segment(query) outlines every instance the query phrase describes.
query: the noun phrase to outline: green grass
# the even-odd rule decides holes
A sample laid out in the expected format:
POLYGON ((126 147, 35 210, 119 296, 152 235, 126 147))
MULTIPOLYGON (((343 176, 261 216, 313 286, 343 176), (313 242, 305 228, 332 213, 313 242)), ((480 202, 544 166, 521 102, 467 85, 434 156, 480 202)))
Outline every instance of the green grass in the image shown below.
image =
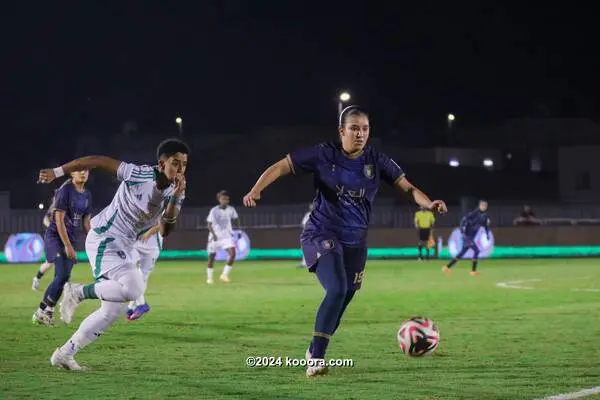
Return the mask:
MULTIPOLYGON (((333 398, 346 399, 533 399, 600 385, 600 292, 579 292, 572 289, 600 289, 600 267, 595 259, 482 261, 480 277, 471 278, 467 261, 459 264, 450 278, 440 272, 440 262, 370 261, 362 289, 349 307, 343 323, 329 346, 328 358, 353 358, 355 367, 333 369, 327 377, 307 379, 303 368, 250 368, 245 365, 246 356, 303 357, 312 331, 315 310, 323 294, 314 276, 288 262, 240 263, 232 273, 233 283, 206 286, 204 262, 160 262, 151 278, 147 298, 154 310, 138 322, 119 321, 106 334, 79 354, 76 360, 93 369, 80 374, 54 369, 48 364, 52 351, 70 337, 80 322, 98 303, 90 300, 79 308, 73 325, 48 328, 31 325, 30 319, 42 295, 28 288, 35 266, 0 266, 0 399, 155 399, 182 398, 297 399, 333 398), (426 315, 440 324, 441 344, 434 356, 412 360, 399 352, 395 337, 400 321, 414 315, 426 315), (522 283, 534 289, 525 290, 498 288, 496 282, 537 279, 540 281, 522 283)), ((92 278, 89 266, 77 265, 72 281, 87 282, 92 278)))

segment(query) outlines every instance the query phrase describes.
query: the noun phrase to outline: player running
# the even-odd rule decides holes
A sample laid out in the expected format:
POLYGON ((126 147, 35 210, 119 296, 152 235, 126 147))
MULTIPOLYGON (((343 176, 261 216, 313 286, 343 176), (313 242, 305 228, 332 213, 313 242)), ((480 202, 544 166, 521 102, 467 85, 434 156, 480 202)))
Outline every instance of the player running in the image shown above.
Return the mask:
POLYGON ((489 230, 490 220, 487 213, 488 203, 486 200, 480 200, 477 208, 463 217, 460 224, 460 229, 463 236, 463 245, 461 251, 446 265, 442 267, 442 271, 447 274, 451 273, 451 269, 466 253, 469 249, 473 249, 472 269, 470 273, 473 277, 479 274, 477 270, 478 260, 480 249, 475 241, 475 237, 482 226, 485 230, 486 235, 489 241, 489 230))
POLYGON ((211 209, 207 218, 207 225, 209 232, 207 248, 208 257, 207 274, 207 284, 213 284, 214 263, 217 251, 222 250, 228 252, 228 258, 226 264, 220 277, 221 281, 226 283, 230 282, 229 274, 235 261, 236 253, 236 249, 233 237, 233 223, 238 230, 240 227, 239 217, 234 207, 230 206, 230 195, 224 190, 217 193, 217 199, 219 204, 211 209))
POLYGON ((328 369, 323 360, 331 337, 339 326, 343 313, 362 283, 367 255, 367 234, 373 201, 382 182, 392 185, 411 195, 417 204, 430 210, 447 211, 445 203, 440 200, 432 201, 407 180, 401 168, 386 155, 367 145, 369 134, 369 119, 367 113, 359 107, 351 106, 342 111, 339 118, 339 141, 332 141, 296 151, 266 169, 244 199, 246 207, 254 207, 265 189, 282 176, 290 174, 313 173, 316 190, 315 206, 301 236, 301 245, 310 272, 314 272, 325 290, 325 296, 317 312, 313 336, 305 357, 315 360, 307 367, 306 376, 327 374, 328 369))
MULTIPOLYGON (((160 233, 160 224, 157 224, 141 235, 141 237, 135 242, 132 253, 132 258, 139 267, 144 279, 145 285, 145 290, 147 290, 147 285, 150 275, 153 270, 158 259, 163 245, 163 239, 160 233)), ((144 292, 138 299, 130 302, 125 316, 129 320, 137 320, 150 311, 150 305, 146 302, 144 292)))
POLYGON ((99 168, 115 175, 121 182, 111 203, 91 220, 91 229, 86 238, 86 250, 96 282, 87 285, 77 284, 65 284, 64 297, 60 307, 61 319, 70 324, 76 308, 84 299, 101 299, 101 306, 81 322, 78 331, 62 346, 56 349, 50 360, 52 365, 72 370, 84 369, 74 360, 74 355, 95 340, 113 324, 125 310, 127 302, 138 299, 143 293, 145 285, 143 277, 132 258, 132 251, 135 242, 143 232, 160 222, 160 234, 166 238, 174 227, 184 199, 186 184, 185 175, 189 150, 186 144, 176 139, 169 139, 162 142, 157 149, 158 166, 137 165, 102 156, 90 156, 77 159, 57 168, 40 170, 39 183, 50 183, 56 178, 78 170, 99 168))
MULTIPOLYGON (((32 281, 32 290, 37 291, 39 288, 40 282, 43 277, 47 271, 51 269, 55 265, 47 261, 46 259, 40 266, 37 271, 32 281)), ((48 229, 52 221, 53 207, 54 199, 55 201, 56 189, 54 192, 47 211, 44 216, 43 220, 43 224, 46 230, 48 229)))
POLYGON ((54 307, 62 295, 65 284, 69 281, 72 269, 76 261, 76 253, 74 249, 74 244, 82 226, 87 233, 90 229, 91 194, 85 187, 89 174, 88 170, 82 170, 71 173, 71 179, 64 182, 55 194, 55 199, 51 208, 50 223, 44 237, 46 260, 51 265, 55 264, 55 274, 54 278, 47 288, 39 307, 31 318, 34 323, 45 325, 54 325, 54 307))

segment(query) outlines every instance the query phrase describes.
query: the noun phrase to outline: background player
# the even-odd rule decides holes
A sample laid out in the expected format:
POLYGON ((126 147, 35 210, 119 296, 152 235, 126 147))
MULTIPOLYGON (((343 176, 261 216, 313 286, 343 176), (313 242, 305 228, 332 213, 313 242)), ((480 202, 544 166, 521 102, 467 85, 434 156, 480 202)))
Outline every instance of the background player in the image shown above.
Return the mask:
POLYGON ((421 262, 423 260, 423 256, 422 251, 424 246, 426 250, 426 259, 429 260, 430 256, 430 249, 429 245, 430 239, 432 235, 432 229, 435 222, 435 216, 431 211, 421 207, 415 214, 414 220, 415 226, 418 232, 418 258, 421 262))
POLYGON ((324 375, 328 370, 323 361, 330 338, 339 326, 343 313, 362 283, 367 255, 367 233, 371 215, 372 203, 382 182, 388 183, 412 195, 415 202, 420 206, 445 212, 446 207, 443 201, 432 201, 406 179, 402 170, 391 158, 367 145, 369 134, 369 119, 365 111, 352 105, 341 112, 339 119, 339 141, 333 141, 293 152, 264 171, 254 186, 244 198, 244 205, 254 207, 265 189, 282 176, 301 172, 313 174, 316 192, 315 207, 301 236, 302 249, 310 272, 314 272, 325 290, 325 296, 317 312, 313 336, 306 357, 318 360, 317 364, 307 367, 306 376, 324 375))
MULTIPOLYGON (((160 223, 153 227, 141 235, 139 239, 135 242, 132 253, 132 257, 134 261, 139 267, 144 279, 145 285, 145 290, 147 290, 147 286, 150 274, 153 270, 158 259, 163 245, 163 239, 160 233, 160 223)), ((136 300, 130 302, 126 313, 127 320, 137 320, 150 311, 150 305, 146 302, 144 293, 136 300)))
POLYGON ((460 224, 460 229, 463 236, 463 246, 460 252, 445 266, 441 269, 447 274, 451 272, 451 268, 455 265, 457 261, 463 257, 469 249, 473 250, 472 268, 471 275, 477 275, 478 256, 480 251, 474 239, 482 226, 485 230, 486 234, 489 240, 489 230, 490 220, 487 214, 488 204, 486 200, 480 200, 477 208, 463 217, 460 224))
POLYGON ((140 271, 132 260, 131 251, 138 235, 160 222, 160 232, 163 237, 167 237, 175 225, 185 194, 186 181, 185 176, 189 151, 187 145, 176 139, 169 139, 162 142, 157 149, 158 166, 140 166, 103 156, 90 156, 77 159, 55 169, 40 170, 39 183, 51 183, 55 178, 77 170, 99 168, 115 175, 121 182, 111 203, 91 220, 91 228, 86 239, 86 251, 92 267, 95 282, 89 285, 66 284, 61 308, 61 319, 67 323, 71 321, 76 307, 85 299, 101 299, 101 306, 84 320, 71 338, 53 353, 50 360, 52 365, 73 370, 84 369, 74 360, 74 355, 102 335, 119 317, 125 310, 127 302, 137 299, 144 291, 144 281, 140 271))
MULTIPOLYGON (((40 265, 32 281, 32 289, 36 292, 39 288, 40 282, 42 278, 47 271, 53 267, 53 263, 51 263, 46 260, 40 265)), ((53 212, 53 204, 55 199, 56 191, 55 189, 47 211, 44 216, 43 220, 43 224, 46 230, 47 230, 50 225, 53 212)))
POLYGON ((91 195, 85 187, 89 174, 87 170, 72 172, 71 178, 62 184, 60 188, 56 191, 49 225, 44 238, 46 258, 49 263, 55 264, 55 274, 54 278, 47 288, 39 307, 33 315, 32 319, 34 323, 46 325, 54 325, 53 315, 55 306, 62 294, 64 286, 70 278, 72 269, 76 261, 76 253, 74 249, 74 245, 82 225, 87 233, 90 229, 91 195))
POLYGON ((208 255, 207 276, 207 284, 214 284, 213 276, 215 256, 218 250, 225 250, 228 254, 228 259, 219 280, 226 282, 230 282, 229 274, 235 261, 236 253, 236 249, 233 237, 233 222, 236 226, 236 229, 240 229, 240 224, 239 217, 234 207, 230 206, 230 197, 226 191, 223 190, 217 193, 217 199, 219 204, 211 209, 207 218, 207 225, 209 233, 207 248, 208 255))

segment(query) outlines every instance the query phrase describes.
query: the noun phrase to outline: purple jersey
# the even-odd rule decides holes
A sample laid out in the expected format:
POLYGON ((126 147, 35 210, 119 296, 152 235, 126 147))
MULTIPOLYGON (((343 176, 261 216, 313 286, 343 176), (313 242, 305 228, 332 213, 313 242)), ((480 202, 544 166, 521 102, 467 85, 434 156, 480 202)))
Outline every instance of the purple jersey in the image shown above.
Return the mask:
POLYGON ((460 223, 460 228, 462 233, 469 238, 474 238, 481 227, 483 227, 488 233, 489 231, 490 220, 486 212, 483 212, 478 209, 475 209, 463 217, 460 223))
POLYGON ((342 151, 340 143, 328 142, 316 146, 302 149, 290 154, 288 158, 294 173, 304 172, 313 174, 316 193, 313 210, 303 232, 303 237, 330 236, 338 240, 342 245, 361 247, 366 246, 367 231, 370 221, 373 203, 382 181, 391 185, 404 175, 403 170, 389 157, 370 146, 366 147, 361 155, 354 159, 348 158, 342 151))
POLYGON ((64 211, 65 215, 64 220, 69 239, 73 244, 81 227, 84 216, 90 214, 92 201, 90 192, 85 188, 81 193, 76 188, 70 180, 66 182, 57 190, 52 208, 51 222, 46 232, 46 241, 51 241, 56 240, 63 245, 57 230, 55 214, 56 211, 64 211))

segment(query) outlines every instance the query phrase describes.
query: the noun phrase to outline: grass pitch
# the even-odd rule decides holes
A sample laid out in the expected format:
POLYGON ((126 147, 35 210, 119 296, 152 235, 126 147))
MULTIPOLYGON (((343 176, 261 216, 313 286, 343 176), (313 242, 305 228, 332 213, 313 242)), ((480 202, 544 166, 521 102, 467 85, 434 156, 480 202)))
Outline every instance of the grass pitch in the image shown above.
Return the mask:
MULTIPOLYGON (((440 273, 441 262, 373 261, 368 264, 363 287, 349 307, 342 324, 329 346, 328 358, 352 359, 354 366, 334 368, 327 377, 307 379, 303 367, 248 367, 245 360, 251 356, 302 359, 313 329, 314 315, 323 293, 314 276, 290 262, 244 262, 235 266, 230 284, 205 285, 205 262, 160 262, 150 280, 147 299, 153 310, 138 322, 128 322, 123 319, 77 356, 78 363, 92 368, 89 372, 75 373, 51 368, 49 358, 54 349, 66 341, 82 319, 99 304, 89 300, 78 309, 72 326, 40 327, 29 322, 43 294, 29 289, 36 266, 0 266, 0 399, 234 399, 480 399, 531 399, 600 386, 600 266, 595 258, 570 260, 509 260, 480 262, 481 277, 470 277, 468 261, 459 263, 449 278, 440 273), (434 356, 414 360, 400 354, 395 335, 401 321, 415 315, 425 315, 438 323, 442 341, 434 356)), ((91 282, 90 266, 83 263, 75 267, 73 282, 91 282)), ((43 287, 49 283, 49 275, 43 280, 43 287)))

